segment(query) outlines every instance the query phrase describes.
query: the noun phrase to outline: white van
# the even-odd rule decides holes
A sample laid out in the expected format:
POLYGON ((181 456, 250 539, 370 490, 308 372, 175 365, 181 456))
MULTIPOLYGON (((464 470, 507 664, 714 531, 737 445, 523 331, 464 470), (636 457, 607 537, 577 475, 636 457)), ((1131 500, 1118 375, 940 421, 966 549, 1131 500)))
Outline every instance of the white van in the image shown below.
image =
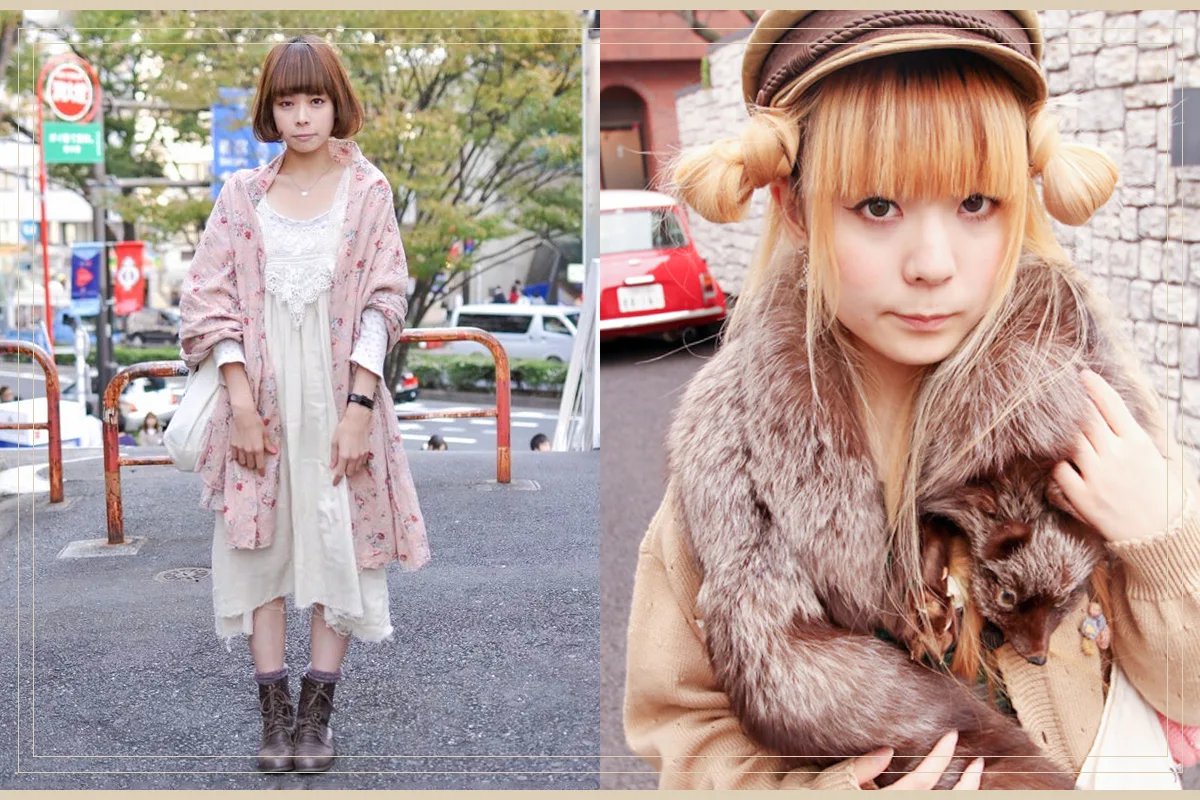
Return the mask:
MULTIPOLYGON (((449 322, 450 327, 475 327, 492 334, 501 343, 510 359, 529 358, 566 362, 570 360, 581 309, 575 306, 492 303, 464 305, 454 311, 449 322)), ((439 352, 460 353, 488 353, 486 347, 475 342, 448 342, 439 352)))

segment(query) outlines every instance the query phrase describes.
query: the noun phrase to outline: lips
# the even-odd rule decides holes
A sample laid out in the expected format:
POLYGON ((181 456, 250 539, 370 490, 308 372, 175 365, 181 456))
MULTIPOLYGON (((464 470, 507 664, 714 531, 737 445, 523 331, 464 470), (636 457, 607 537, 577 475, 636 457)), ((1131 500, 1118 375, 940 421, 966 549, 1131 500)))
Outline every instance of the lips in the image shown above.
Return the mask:
POLYGON ((954 314, 920 315, 905 315, 897 313, 893 315, 906 325, 912 329, 922 331, 930 331, 937 330, 944 326, 947 322, 955 316, 954 314))

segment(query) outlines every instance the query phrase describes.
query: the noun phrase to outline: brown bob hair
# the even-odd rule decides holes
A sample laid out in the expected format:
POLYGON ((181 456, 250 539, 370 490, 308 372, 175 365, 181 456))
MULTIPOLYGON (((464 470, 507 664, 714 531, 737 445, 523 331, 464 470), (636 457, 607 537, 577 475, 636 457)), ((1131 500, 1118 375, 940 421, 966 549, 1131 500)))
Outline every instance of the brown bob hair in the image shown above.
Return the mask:
POLYGON ((257 139, 264 142, 279 142, 282 138, 274 123, 273 108, 276 98, 298 93, 329 96, 334 108, 334 122, 331 134, 333 138, 344 139, 355 135, 362 128, 364 113, 363 108, 350 83, 349 76, 336 50, 322 38, 310 34, 294 37, 273 47, 266 57, 261 69, 253 107, 253 130, 257 139))

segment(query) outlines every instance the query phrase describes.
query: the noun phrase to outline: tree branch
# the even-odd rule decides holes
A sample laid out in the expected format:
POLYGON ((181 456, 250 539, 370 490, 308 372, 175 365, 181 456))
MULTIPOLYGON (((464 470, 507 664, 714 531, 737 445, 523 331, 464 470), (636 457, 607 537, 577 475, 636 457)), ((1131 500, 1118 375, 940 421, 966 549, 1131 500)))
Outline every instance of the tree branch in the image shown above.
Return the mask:
POLYGON ((720 34, 699 19, 697 15, 696 11, 687 11, 681 10, 677 12, 694 32, 703 39, 710 43, 714 43, 720 39, 720 34))

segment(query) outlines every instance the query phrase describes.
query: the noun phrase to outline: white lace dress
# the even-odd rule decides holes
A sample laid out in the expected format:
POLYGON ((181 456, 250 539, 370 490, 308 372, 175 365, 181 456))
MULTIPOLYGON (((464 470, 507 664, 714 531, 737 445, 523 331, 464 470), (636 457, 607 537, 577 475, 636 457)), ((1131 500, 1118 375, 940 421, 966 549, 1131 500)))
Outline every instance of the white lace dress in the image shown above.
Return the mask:
MULTIPOLYGON (((357 570, 351 532, 350 502, 345 480, 332 486, 331 447, 338 420, 332 389, 329 298, 336 258, 336 247, 344 221, 349 171, 345 169, 332 207, 320 216, 299 222, 276 213, 265 196, 256 207, 265 247, 265 340, 278 388, 283 436, 279 443, 280 477, 274 542, 261 550, 233 549, 227 545, 223 516, 217 513, 212 551, 214 610, 218 635, 225 639, 253 632, 253 610, 275 598, 291 596, 297 609, 323 605, 327 624, 338 632, 368 641, 381 641, 392 636, 388 591, 383 568, 357 570)), ((381 313, 367 310, 351 358, 360 367, 382 375, 387 333, 381 313)), ((245 361, 241 345, 226 339, 215 347, 216 362, 245 361)))

